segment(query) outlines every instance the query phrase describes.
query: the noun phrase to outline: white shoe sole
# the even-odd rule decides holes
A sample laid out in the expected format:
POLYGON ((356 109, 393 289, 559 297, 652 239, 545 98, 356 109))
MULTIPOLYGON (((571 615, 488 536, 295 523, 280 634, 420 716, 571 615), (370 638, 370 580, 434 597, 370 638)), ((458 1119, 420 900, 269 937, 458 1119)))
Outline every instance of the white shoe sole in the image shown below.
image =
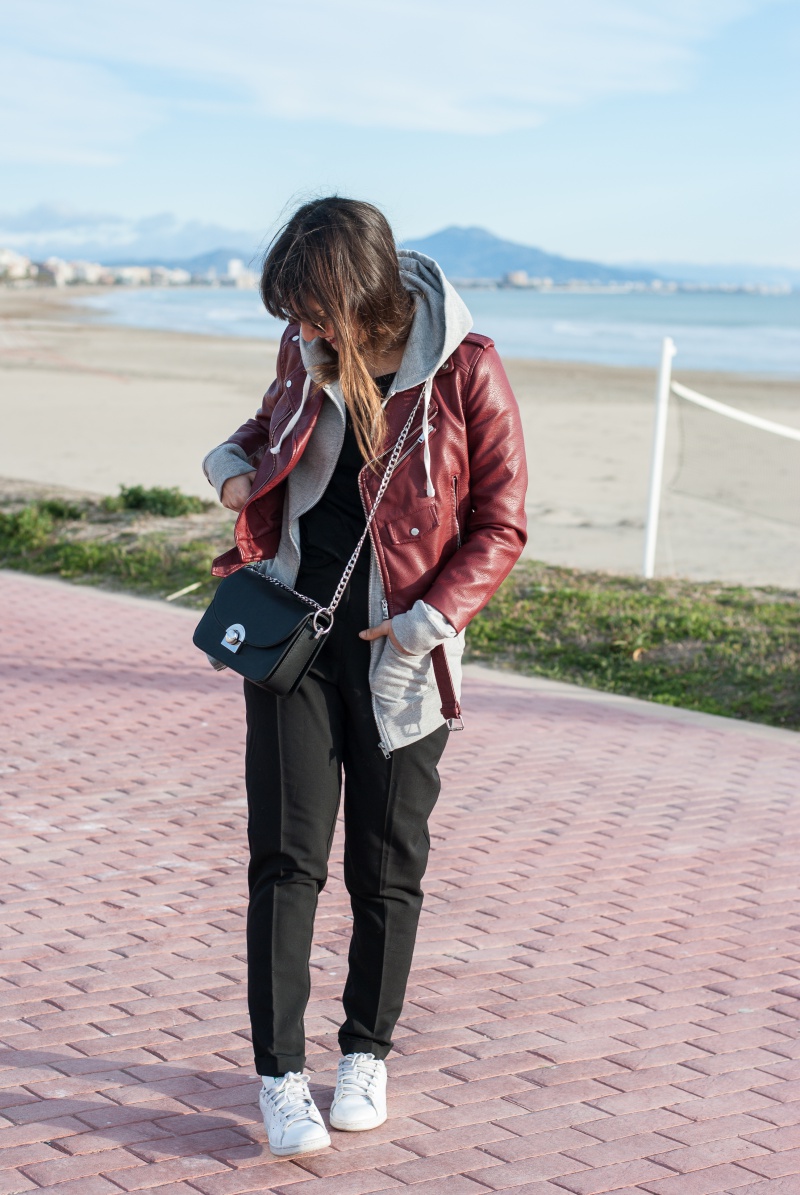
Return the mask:
POLYGON ((270 1142, 269 1147, 271 1153, 276 1156, 283 1157, 305 1155, 311 1153, 318 1152, 331 1146, 331 1141, 330 1136, 327 1133, 324 1138, 321 1137, 308 1143, 297 1146, 273 1146, 270 1142))
POLYGON ((367 1131, 378 1127, 386 1121, 388 1117, 388 1113, 384 1113, 379 1119, 370 1119, 369 1121, 347 1122, 338 1122, 333 1114, 330 1117, 330 1123, 331 1127, 339 1131, 367 1131))

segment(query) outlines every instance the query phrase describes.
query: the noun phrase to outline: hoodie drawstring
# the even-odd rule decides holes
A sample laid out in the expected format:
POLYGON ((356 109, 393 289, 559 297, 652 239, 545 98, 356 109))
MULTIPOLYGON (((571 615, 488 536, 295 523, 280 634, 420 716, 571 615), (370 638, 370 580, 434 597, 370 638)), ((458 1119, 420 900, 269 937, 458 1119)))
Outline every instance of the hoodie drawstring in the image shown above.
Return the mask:
POLYGON ((424 448, 423 452, 426 477, 426 492, 428 497, 435 497, 435 491, 431 477, 431 462, 429 440, 429 408, 433 385, 433 374, 425 380, 423 391, 423 440, 424 448))
POLYGON ((276 445, 270 449, 271 454, 277 455, 285 439, 291 432, 298 422, 302 414, 304 406, 310 390, 311 380, 311 374, 307 373, 304 385, 300 404, 297 410, 285 426, 276 445))

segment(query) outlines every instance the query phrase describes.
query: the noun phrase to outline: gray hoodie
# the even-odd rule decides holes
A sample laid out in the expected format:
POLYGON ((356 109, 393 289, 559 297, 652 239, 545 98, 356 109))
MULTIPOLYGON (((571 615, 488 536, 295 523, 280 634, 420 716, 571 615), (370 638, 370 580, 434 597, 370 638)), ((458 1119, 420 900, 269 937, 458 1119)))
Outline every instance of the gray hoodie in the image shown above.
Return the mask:
MULTIPOLYGON (((431 732, 444 723, 430 655, 436 645, 444 643, 457 694, 460 688, 464 633, 457 634, 443 614, 423 601, 417 601, 410 611, 393 617, 393 631, 408 655, 399 655, 387 636, 371 643, 370 686, 380 745, 386 754, 431 732)), ((390 402, 393 394, 424 384, 423 445, 430 497, 434 495, 430 477, 427 414, 434 375, 473 327, 470 313, 435 261, 418 252, 402 250, 398 253, 403 283, 417 300, 410 334, 399 369, 385 401, 390 402)), ((277 555, 259 566, 268 574, 293 587, 300 568, 300 518, 320 500, 333 474, 345 436, 345 404, 338 382, 324 387, 327 398, 302 457, 288 476, 281 538, 277 555)), ((209 453, 202 464, 207 477, 220 495, 225 480, 253 469, 239 446, 225 443, 209 453)), ((375 626, 386 618, 388 609, 374 549, 371 556, 369 589, 370 625, 375 626)), ((298 337, 302 360, 310 374, 324 351, 320 339, 307 342, 298 337)))

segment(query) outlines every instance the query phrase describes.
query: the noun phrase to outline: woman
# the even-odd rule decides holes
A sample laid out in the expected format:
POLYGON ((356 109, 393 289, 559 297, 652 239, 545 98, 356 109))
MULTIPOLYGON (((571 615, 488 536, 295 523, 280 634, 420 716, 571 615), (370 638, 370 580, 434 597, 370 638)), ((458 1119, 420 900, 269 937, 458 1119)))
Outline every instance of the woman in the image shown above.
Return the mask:
POLYGON ((317 897, 325 882, 344 770, 345 875, 353 916, 337 1084, 329 1121, 337 1130, 373 1129, 386 1119, 386 1057, 402 1006, 413 951, 429 847, 427 823, 440 789, 437 767, 451 728, 461 725, 457 691, 465 627, 505 578, 524 547, 526 474, 519 412, 491 340, 470 333, 471 316, 434 261, 418 253, 397 251, 387 220, 370 204, 332 197, 301 206, 272 243, 265 260, 260 292, 268 312, 289 322, 278 353, 277 375, 258 413, 204 460, 204 471, 226 507, 238 512, 234 548, 214 563, 217 576, 249 563, 327 606, 364 529, 387 460, 412 410, 418 410, 321 653, 295 695, 282 699, 246 681, 247 740, 245 766, 249 813, 248 995, 256 1069, 262 1077, 260 1103, 272 1153, 290 1156, 331 1144, 302 1072, 305 1062, 303 1016, 309 993, 309 959, 317 897))

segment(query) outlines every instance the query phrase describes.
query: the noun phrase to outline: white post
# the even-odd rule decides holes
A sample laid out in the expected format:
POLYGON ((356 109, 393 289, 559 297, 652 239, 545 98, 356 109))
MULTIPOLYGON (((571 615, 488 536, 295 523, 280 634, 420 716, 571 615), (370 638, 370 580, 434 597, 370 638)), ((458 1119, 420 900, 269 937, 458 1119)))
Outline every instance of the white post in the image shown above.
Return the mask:
POLYGON ((656 408, 652 451, 650 481, 645 539, 643 575, 648 580, 654 576, 656 550, 666 437, 669 397, 671 382, 672 359, 676 352, 676 348, 671 338, 665 337, 662 342, 662 349, 656 396, 656 408))

